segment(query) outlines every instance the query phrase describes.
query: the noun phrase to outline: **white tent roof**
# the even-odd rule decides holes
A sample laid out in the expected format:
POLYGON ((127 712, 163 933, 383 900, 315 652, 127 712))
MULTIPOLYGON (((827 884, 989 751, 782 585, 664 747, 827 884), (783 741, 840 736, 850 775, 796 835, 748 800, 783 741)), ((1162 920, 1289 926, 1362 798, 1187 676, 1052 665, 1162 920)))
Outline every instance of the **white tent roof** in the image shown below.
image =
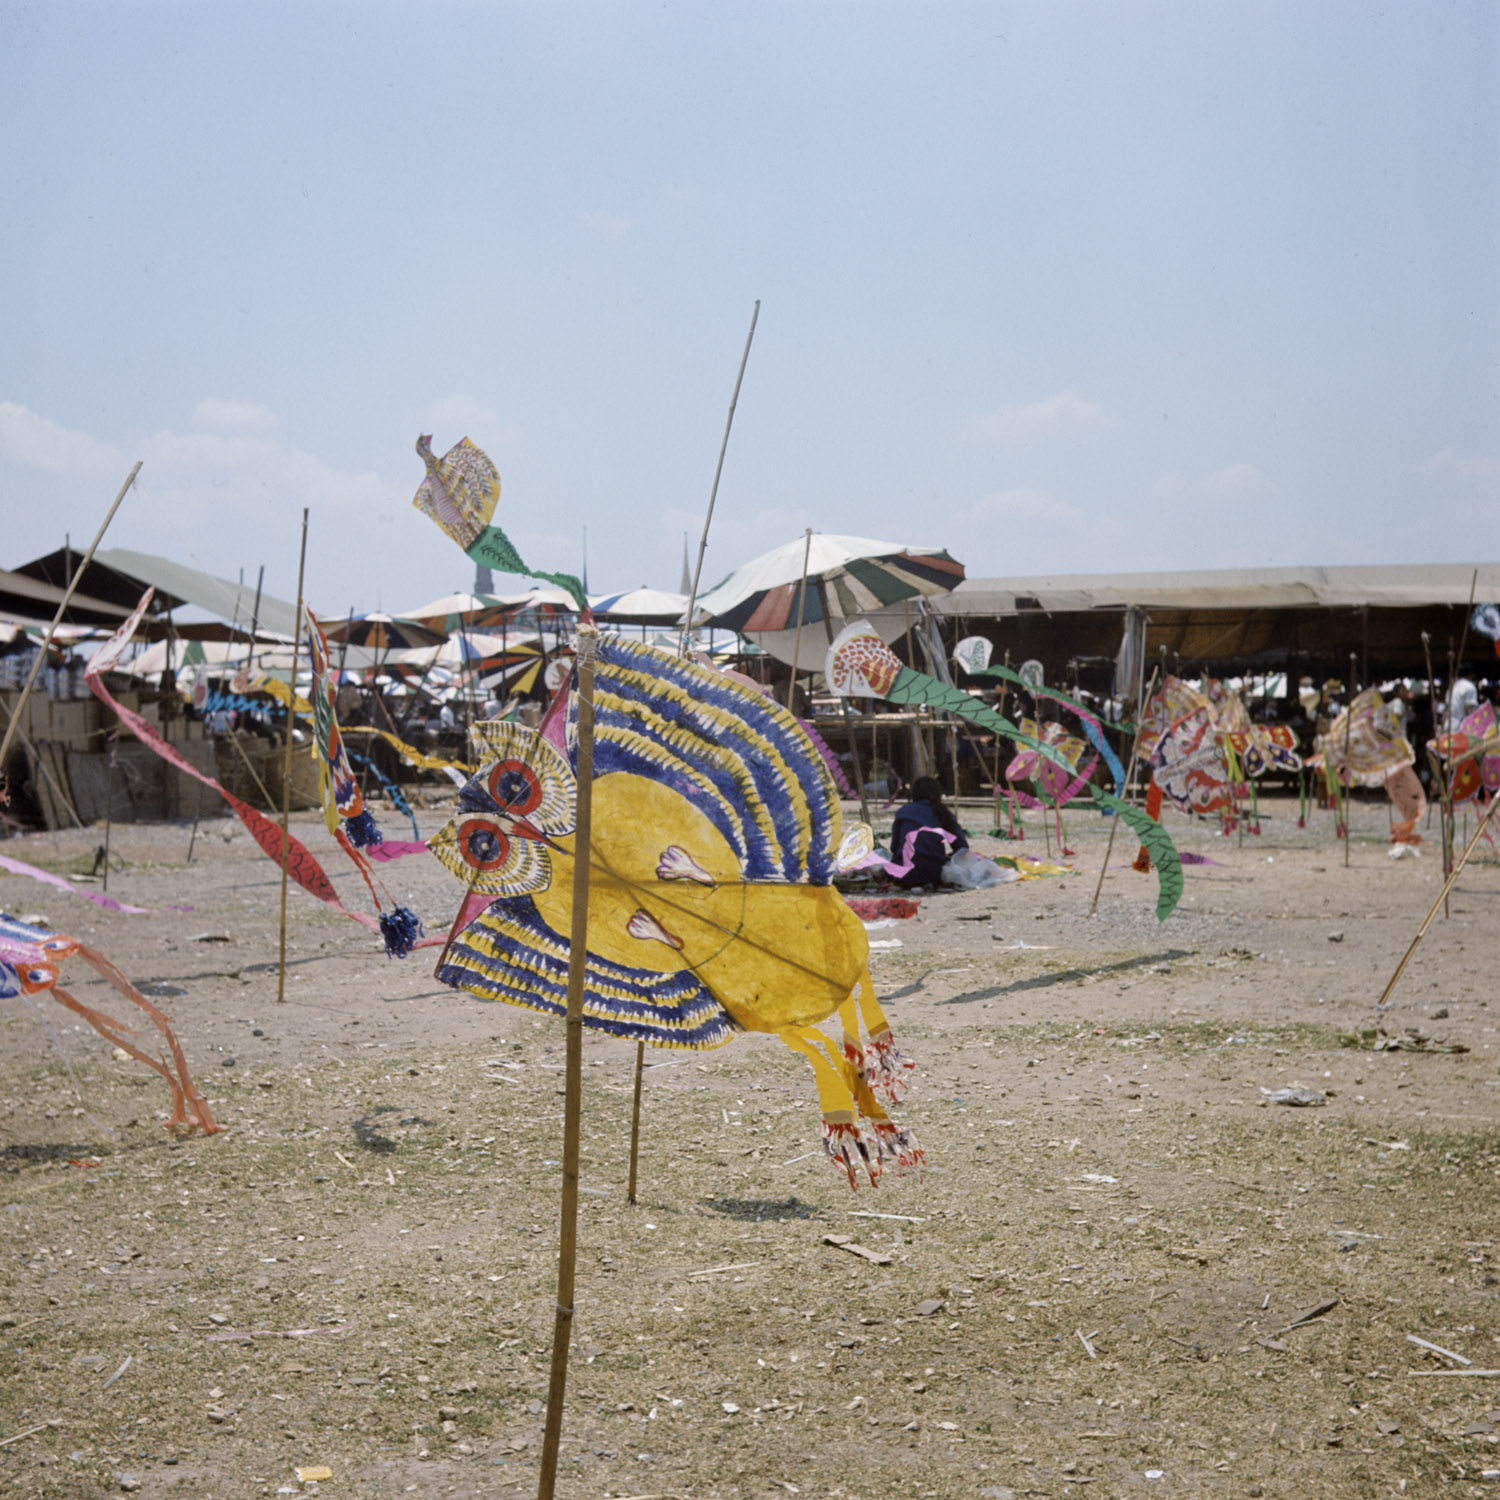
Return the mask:
POLYGON ((1039 610, 1052 613, 1108 608, 1215 609, 1234 610, 1308 607, 1413 607, 1468 604, 1472 586, 1475 602, 1500 601, 1500 562, 1477 563, 1240 569, 1112 574, 1080 574, 967 580, 950 593, 930 600, 929 608, 940 615, 985 617, 1039 610))

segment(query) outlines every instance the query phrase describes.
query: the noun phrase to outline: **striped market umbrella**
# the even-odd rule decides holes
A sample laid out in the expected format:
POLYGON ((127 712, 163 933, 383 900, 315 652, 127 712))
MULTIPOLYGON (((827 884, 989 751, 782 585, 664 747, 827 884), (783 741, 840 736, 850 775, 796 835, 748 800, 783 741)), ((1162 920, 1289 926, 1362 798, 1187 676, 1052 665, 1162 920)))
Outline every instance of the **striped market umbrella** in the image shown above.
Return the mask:
POLYGON ((845 621, 873 613, 907 599, 949 592, 965 579, 963 566, 942 549, 915 547, 865 538, 815 533, 776 549, 741 566, 697 600, 694 623, 737 630, 747 634, 796 631, 799 621, 804 627, 817 625, 815 640, 826 634, 825 617, 836 634, 845 621), (807 576, 806 588, 801 587, 805 560, 807 576))
POLYGON ((334 622, 323 628, 328 641, 370 648, 383 652, 441 644, 446 638, 445 633, 427 627, 410 618, 394 617, 378 612, 334 622))

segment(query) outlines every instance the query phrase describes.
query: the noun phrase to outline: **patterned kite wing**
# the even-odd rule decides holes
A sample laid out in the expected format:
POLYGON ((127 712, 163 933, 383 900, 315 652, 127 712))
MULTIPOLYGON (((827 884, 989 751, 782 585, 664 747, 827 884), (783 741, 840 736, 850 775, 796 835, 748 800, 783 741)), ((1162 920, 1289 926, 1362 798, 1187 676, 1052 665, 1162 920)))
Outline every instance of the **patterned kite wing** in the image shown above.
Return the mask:
POLYGON ((1153 779, 1166 797, 1187 813, 1207 813, 1228 805, 1231 795, 1226 762, 1218 741, 1210 713, 1205 704, 1173 723, 1161 733, 1148 758, 1153 770, 1153 779))
POLYGON ((1385 702, 1376 688, 1371 687, 1359 694, 1317 741, 1316 747, 1342 785, 1383 786, 1396 771, 1414 764, 1415 753, 1405 737, 1397 704, 1385 702))

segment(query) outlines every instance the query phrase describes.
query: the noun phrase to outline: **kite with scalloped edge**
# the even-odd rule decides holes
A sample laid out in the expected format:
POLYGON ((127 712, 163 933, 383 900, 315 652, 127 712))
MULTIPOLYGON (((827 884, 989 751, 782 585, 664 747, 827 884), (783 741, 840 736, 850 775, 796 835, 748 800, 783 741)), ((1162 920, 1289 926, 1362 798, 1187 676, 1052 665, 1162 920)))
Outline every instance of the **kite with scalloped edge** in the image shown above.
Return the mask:
MULTIPOLYGON (((1066 771, 1071 768, 1052 745, 1025 733, 994 710, 976 701, 971 695, 903 664, 867 621, 853 621, 831 642, 825 659, 824 676, 829 690, 839 697, 875 697, 902 704, 932 706, 988 728, 1019 745, 1030 747, 1043 759, 1066 771)), ((1158 875, 1157 918, 1163 921, 1180 901, 1184 886, 1181 863, 1170 835, 1141 810, 1095 786, 1088 787, 1090 798, 1101 811, 1110 811, 1123 818, 1141 837, 1158 875)))
POLYGON ((171 1089, 172 1113, 166 1127, 177 1134, 199 1129, 210 1135, 221 1129, 191 1077, 180 1042, 162 1012, 147 1000, 113 963, 77 939, 0 913, 0 1000, 18 998, 35 1009, 32 997, 46 993, 82 1019, 105 1039, 161 1075, 171 1089), (132 1027, 75 998, 57 984, 64 960, 76 955, 103 977, 117 992, 144 1011, 160 1033, 167 1050, 155 1055, 145 1049, 143 1038, 132 1027))
MULTIPOLYGON (((835 873, 866 857, 871 843, 857 827, 844 834, 836 788, 818 751, 792 715, 752 685, 644 644, 606 636, 598 640, 594 690, 592 826, 583 1006, 586 1027, 659 1047, 699 1049, 721 1046, 742 1030, 774 1033, 813 1066, 822 1108, 824 1148, 853 1184, 861 1166, 875 1183, 885 1165, 920 1168, 924 1156, 914 1139, 883 1108, 905 1089, 911 1065, 897 1051, 871 982, 865 929, 832 883, 835 873), (836 1015, 844 1033, 837 1044, 819 1025, 836 1015)), ((435 856, 468 891, 434 975, 439 981, 487 998, 559 1015, 565 1014, 576 851, 576 700, 566 693, 541 728, 495 721, 473 726, 481 768, 459 794, 457 815, 429 842, 435 856)))

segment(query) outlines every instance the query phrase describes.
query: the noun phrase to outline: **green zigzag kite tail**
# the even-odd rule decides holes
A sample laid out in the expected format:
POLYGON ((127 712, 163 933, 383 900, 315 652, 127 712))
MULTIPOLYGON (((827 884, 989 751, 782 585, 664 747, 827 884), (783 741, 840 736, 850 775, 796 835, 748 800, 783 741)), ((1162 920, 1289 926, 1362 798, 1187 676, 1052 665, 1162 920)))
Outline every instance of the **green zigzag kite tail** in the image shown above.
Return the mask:
MULTIPOLYGON (((1074 769, 1053 747, 1019 730, 1001 715, 974 700, 970 694, 903 665, 885 696, 890 702, 938 708, 995 731, 1017 743, 1028 746, 1072 775, 1074 769)), ((1097 808, 1115 812, 1140 836, 1158 875, 1158 898, 1156 908, 1157 920, 1164 920, 1178 904, 1183 893, 1184 879, 1180 858, 1168 831, 1142 810, 1092 785, 1088 790, 1097 808)))
POLYGON ((570 594, 581 611, 589 606, 581 582, 575 575, 536 571, 526 565, 503 530, 492 523, 486 525, 476 540, 464 549, 467 556, 475 561, 496 571, 514 573, 555 583, 570 594))
POLYGON ((1158 896, 1156 912, 1159 921, 1165 919, 1180 901, 1184 887, 1184 877, 1180 857, 1167 831, 1143 810, 1095 787, 1090 787, 1091 796, 1101 810, 1109 809, 1124 820, 1139 836, 1149 855, 1158 877, 1158 896))

